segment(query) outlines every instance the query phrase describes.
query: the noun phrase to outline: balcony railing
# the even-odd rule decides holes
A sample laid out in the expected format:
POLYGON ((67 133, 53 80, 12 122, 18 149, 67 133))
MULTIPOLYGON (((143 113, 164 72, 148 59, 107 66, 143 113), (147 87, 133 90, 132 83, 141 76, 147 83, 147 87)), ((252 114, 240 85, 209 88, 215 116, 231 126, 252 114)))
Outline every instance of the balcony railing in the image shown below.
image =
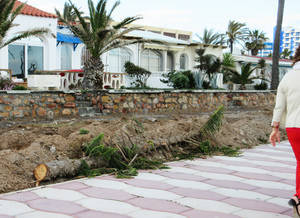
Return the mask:
MULTIPOLYGON (((28 76, 29 84, 34 86, 34 88, 38 88, 39 84, 41 89, 50 85, 55 88, 59 90, 68 90, 73 89, 80 88, 83 80, 84 76, 83 70, 59 70, 57 71, 36 71, 32 74, 28 76), (31 83, 30 80, 35 80, 34 83, 31 83)), ((119 73, 112 73, 104 72, 103 77, 103 88, 119 89, 125 85, 125 74, 119 73)))

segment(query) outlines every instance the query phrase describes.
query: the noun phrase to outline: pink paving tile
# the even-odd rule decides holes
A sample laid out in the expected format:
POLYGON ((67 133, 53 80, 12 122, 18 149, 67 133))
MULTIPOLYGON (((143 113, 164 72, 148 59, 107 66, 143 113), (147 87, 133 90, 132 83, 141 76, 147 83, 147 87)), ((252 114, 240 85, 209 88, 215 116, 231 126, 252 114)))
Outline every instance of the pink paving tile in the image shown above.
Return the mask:
POLYGON ((292 217, 293 217, 293 210, 291 207, 290 209, 280 214, 286 215, 292 217))
POLYGON ((128 216, 122 215, 111 213, 101 212, 97 211, 93 211, 89 210, 90 211, 86 211, 75 215, 74 217, 79 218, 129 218, 128 216))
POLYGON ((219 180, 210 180, 212 179, 203 181, 205 183, 219 187, 228 188, 236 189, 247 190, 254 190, 258 188, 257 186, 254 186, 237 181, 233 181, 219 180))
POLYGON ((14 218, 12 216, 2 215, 0 213, 0 218, 14 218))
POLYGON ((284 212, 290 208, 286 207, 283 207, 276 204, 266 202, 262 201, 249 199, 237 198, 229 198, 222 200, 222 201, 237 207, 245 209, 260 211, 276 213, 280 213, 284 212))
POLYGON ((282 183, 284 183, 290 185, 291 185, 295 186, 296 184, 295 180, 284 179, 284 180, 279 181, 282 183))
POLYGON ((114 200, 125 201, 137 197, 124 191, 120 190, 109 189, 92 187, 91 188, 79 190, 81 193, 87 196, 101 199, 114 200))
POLYGON ((229 197, 222 195, 215 192, 203 190, 194 189, 186 188, 175 188, 168 191, 186 197, 188 197, 200 199, 214 200, 218 201, 229 197))
POLYGON ((221 160, 220 163, 231 165, 235 166, 250 167, 258 167, 258 165, 251 163, 240 161, 235 161, 225 160, 221 160))
POLYGON ((24 202, 34 200, 40 198, 39 196, 34 193, 30 192, 21 192, 17 193, 5 195, 2 195, 0 198, 0 199, 11 200, 15 201, 24 202))
POLYGON ((270 157, 274 156, 279 157, 294 157, 294 154, 293 153, 285 152, 277 153, 271 152, 260 150, 247 150, 247 153, 255 153, 267 155, 270 155, 270 157))
POLYGON ((221 173, 224 174, 230 174, 234 172, 235 172, 235 171, 224 168, 218 167, 205 166, 193 165, 189 165, 188 168, 196 170, 203 172, 221 173))
POLYGON ((171 189, 176 187, 165 183, 164 183, 156 181, 145 180, 139 179, 133 179, 135 180, 130 180, 125 182, 125 183, 138 187, 154 189, 165 190, 171 189))
MULTIPOLYGON (((180 214, 189 218, 241 218, 241 217, 236 215, 228 214, 217 212, 202 211, 196 210, 191 210, 180 214)), ((217 208, 216 209, 217 211, 217 208)))
POLYGON ((190 210, 190 208, 188 207, 182 206, 173 202, 168 201, 164 200, 155 199, 145 198, 136 198, 128 201, 129 204, 146 209, 163 212, 168 212, 178 214, 188 210, 190 210))
POLYGON ((176 161, 178 162, 173 162, 167 163, 168 166, 179 167, 183 167, 187 165, 188 164, 182 161, 176 161))
POLYGON ((289 168, 285 167, 281 167, 275 166, 277 167, 267 166, 262 166, 259 168, 271 171, 274 171, 284 173, 296 173, 296 169, 289 168), (275 168, 277 169, 274 169, 275 168))
POLYGON ((62 189, 77 190, 82 189, 90 187, 80 182, 67 182, 69 183, 64 183, 52 186, 54 187, 52 188, 62 189))
POLYGON ((240 172, 236 172, 231 175, 233 175, 238 176, 243 178, 259 180, 274 181, 279 181, 283 179, 281 178, 265 174, 257 173, 240 172))
POLYGON ((167 178, 179 179, 195 181, 203 181, 208 179, 197 175, 188 174, 184 173, 179 173, 163 171, 158 173, 156 173, 162 176, 169 177, 167 178))
POLYGON ((287 198, 287 199, 291 198, 294 194, 294 192, 293 191, 277 189, 261 188, 257 189, 254 191, 262 194, 269 195, 274 197, 287 198))
POLYGON ((105 180, 109 180, 121 182, 132 180, 135 178, 125 179, 121 179, 114 177, 116 176, 110 175, 106 175, 108 176, 103 176, 95 177, 96 179, 105 180))
POLYGON ((27 202, 27 203, 31 208, 43 211, 61 213, 70 215, 71 214, 75 214, 83 211, 87 209, 75 203, 66 201, 59 200, 45 199, 37 199, 32 201, 27 202))
POLYGON ((291 161, 278 160, 270 158, 260 157, 246 157, 244 156, 239 158, 250 160, 265 161, 280 163, 287 164, 287 165, 296 166, 296 160, 295 162, 291 161))

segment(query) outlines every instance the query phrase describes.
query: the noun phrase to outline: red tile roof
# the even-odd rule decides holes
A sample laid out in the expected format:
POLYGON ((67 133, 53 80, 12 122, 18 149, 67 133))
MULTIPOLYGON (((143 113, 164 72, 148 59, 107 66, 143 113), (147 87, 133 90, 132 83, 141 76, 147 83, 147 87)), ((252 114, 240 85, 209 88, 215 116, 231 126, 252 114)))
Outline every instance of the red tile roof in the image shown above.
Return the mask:
MULTIPOLYGON (((27 4, 24 4, 24 6, 22 10, 21 9, 21 14, 25 15, 41 17, 52 18, 57 18, 57 16, 53 14, 46 12, 34 7, 27 4)), ((18 1, 17 0, 14 6, 14 10, 15 9, 22 4, 23 4, 22 2, 18 1)))

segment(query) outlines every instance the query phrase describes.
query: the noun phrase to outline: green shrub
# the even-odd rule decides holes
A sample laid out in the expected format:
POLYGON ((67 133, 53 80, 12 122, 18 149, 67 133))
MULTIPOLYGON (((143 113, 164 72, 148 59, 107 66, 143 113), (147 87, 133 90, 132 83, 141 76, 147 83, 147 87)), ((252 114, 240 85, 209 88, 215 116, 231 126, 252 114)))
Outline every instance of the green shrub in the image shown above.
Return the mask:
POLYGON ((80 129, 79 134, 81 135, 88 134, 90 132, 88 130, 84 129, 80 129))
POLYGON ((190 71, 183 71, 175 72, 177 71, 172 71, 166 74, 162 74, 165 79, 161 79, 161 82, 168 84, 168 85, 173 87, 175 89, 192 89, 196 88, 196 82, 193 73, 190 71))
POLYGON ((257 84, 254 86, 255 90, 267 90, 268 86, 267 83, 263 82, 259 83, 261 84, 257 84))
POLYGON ((26 87, 17 85, 18 86, 13 87, 12 90, 27 90, 27 88, 26 87))
POLYGON ((133 79, 132 83, 130 84, 136 87, 146 87, 147 79, 150 77, 151 73, 151 72, 134 64, 130 62, 126 62, 124 66, 125 68, 125 70, 129 77, 133 79))
POLYGON ((13 81, 7 78, 4 78, 0 76, 0 90, 12 90, 15 86, 13 82, 11 82, 13 81))

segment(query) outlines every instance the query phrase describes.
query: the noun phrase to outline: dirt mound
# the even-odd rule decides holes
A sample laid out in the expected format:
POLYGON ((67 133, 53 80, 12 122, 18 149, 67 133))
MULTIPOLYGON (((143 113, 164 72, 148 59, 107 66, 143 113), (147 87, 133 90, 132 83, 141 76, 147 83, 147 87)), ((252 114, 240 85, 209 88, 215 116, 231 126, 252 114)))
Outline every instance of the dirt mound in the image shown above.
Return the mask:
MULTIPOLYGON (((145 153, 152 148, 158 148, 162 146, 174 145, 193 135, 198 134, 201 127, 207 120, 209 116, 208 114, 195 114, 192 115, 152 116, 130 117, 107 117, 101 120, 89 119, 91 120, 73 120, 61 122, 38 124, 16 125, 0 132, 0 171, 2 172, 0 176, 0 192, 6 192, 30 187, 34 186, 34 179, 32 175, 32 171, 38 164, 50 161, 79 158, 83 156, 82 148, 88 142, 101 133, 104 133, 104 142, 108 144, 116 144, 121 145, 135 144, 141 148, 145 153), (80 129, 88 130, 88 134, 80 134, 80 129)), ((223 126, 219 133, 212 139, 214 145, 247 148, 266 142, 269 134, 271 130, 270 125, 271 115, 270 110, 263 110, 259 111, 226 112, 223 126)), ((162 154, 163 158, 168 158, 169 154, 162 154)))

